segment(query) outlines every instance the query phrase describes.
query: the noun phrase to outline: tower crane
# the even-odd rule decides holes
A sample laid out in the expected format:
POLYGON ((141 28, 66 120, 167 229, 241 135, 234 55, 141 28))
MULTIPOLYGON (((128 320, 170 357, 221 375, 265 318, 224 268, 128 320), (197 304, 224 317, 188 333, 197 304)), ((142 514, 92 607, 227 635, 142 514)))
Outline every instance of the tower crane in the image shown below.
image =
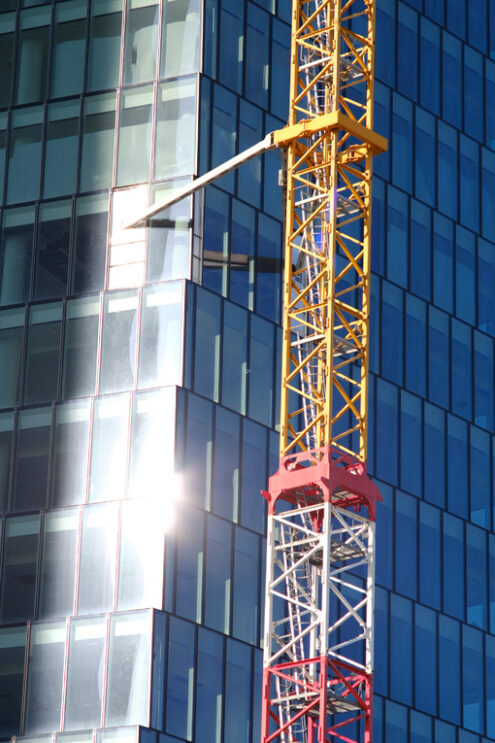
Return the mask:
POLYGON ((261 743, 328 743, 335 741, 372 743, 373 647, 373 621, 376 503, 382 498, 367 474, 371 208, 373 155, 386 151, 387 141, 373 131, 373 103, 376 0, 293 0, 289 125, 266 136, 263 141, 146 209, 129 227, 143 226, 149 218, 266 150, 280 146, 284 152, 285 232, 282 379, 279 467, 264 493, 268 506, 261 743))

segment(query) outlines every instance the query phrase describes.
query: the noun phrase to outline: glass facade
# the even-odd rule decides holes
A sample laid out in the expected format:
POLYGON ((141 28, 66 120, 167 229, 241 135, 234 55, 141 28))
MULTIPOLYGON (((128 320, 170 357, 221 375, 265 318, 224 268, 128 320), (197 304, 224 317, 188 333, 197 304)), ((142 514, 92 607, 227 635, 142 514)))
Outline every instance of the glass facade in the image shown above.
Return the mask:
MULTIPOLYGON (((277 465, 281 326, 282 202, 278 181, 280 155, 273 151, 154 217, 148 229, 122 230, 122 222, 165 194, 253 144, 285 122, 287 114, 291 7, 289 0, 1 0, 0 11, 0 738, 57 743, 257 743, 260 731, 265 509, 260 492, 277 465)), ((495 0, 377 0, 375 129, 389 138, 389 152, 376 159, 374 185, 369 469, 385 497, 378 513, 374 743, 485 743, 495 740, 495 372, 495 0)))

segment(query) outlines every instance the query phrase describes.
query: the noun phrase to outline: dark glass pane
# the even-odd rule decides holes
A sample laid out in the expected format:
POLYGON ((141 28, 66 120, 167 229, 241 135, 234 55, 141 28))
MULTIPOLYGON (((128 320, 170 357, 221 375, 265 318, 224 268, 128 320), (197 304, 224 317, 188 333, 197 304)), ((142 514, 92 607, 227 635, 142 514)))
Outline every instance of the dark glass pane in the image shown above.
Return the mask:
POLYGON ((221 743, 221 717, 223 690, 223 637, 200 627, 198 636, 197 684, 196 690, 196 734, 195 739, 196 743, 221 743))
POLYGON ((40 185, 41 151, 42 125, 43 112, 41 107, 31 107, 16 110, 12 117, 12 129, 10 143, 7 196, 8 203, 33 201, 39 197, 40 185))
POLYGON ((92 5, 92 14, 89 49, 88 90, 100 90, 118 85, 120 62, 120 54, 121 18, 122 0, 93 0, 92 5))
POLYGON ((5 739, 17 734, 20 727, 21 706, 23 690, 24 664, 26 637, 26 627, 15 627, 0 629, 0 736, 5 739))
MULTIPOLYGON (((5 107, 9 105, 12 91, 12 71, 14 60, 13 56, 14 40, 15 14, 4 14, 0 19, 0 107, 5 107)), ((15 8, 9 5, 9 1, 7 0, 6 6, 1 7, 3 11, 15 8)))
POLYGON ((229 305, 228 311, 224 313, 223 340, 222 367, 222 403, 226 406, 235 410, 241 414, 245 413, 247 385, 247 339, 248 315, 244 310, 233 305, 229 305))
POLYGON ((7 623, 26 620, 33 618, 36 581, 38 568, 38 551, 40 527, 40 515, 12 518, 6 519, 4 548, 3 552, 0 613, 2 622, 7 623))
MULTIPOLYGON (((236 200, 232 200, 232 216, 230 262, 230 299, 250 309, 254 308, 254 300, 255 260, 254 256, 255 248, 255 211, 236 200)), ((259 260, 257 268, 261 268, 259 260)))
POLYGON ((238 520, 240 438, 240 420, 236 414, 218 407, 216 410, 215 425, 214 465, 213 474, 213 511, 219 515, 234 521, 238 520))
POLYGON ((468 626, 463 626, 462 638, 463 648, 462 652, 463 704, 463 726, 478 733, 484 732, 484 717, 485 713, 484 696, 484 679, 481 670, 484 658, 483 637, 482 633, 468 626))
POLYGON ((204 624, 220 632, 228 633, 230 628, 230 606, 232 575, 231 557, 232 547, 232 526, 227 522, 209 515, 207 521, 205 576, 205 595, 204 624))
MULTIPOLYGON (((436 616, 434 612, 416 604, 415 611, 415 703, 418 708, 432 715, 436 715, 437 703, 437 677, 436 669, 437 647, 437 627, 436 616)), ((416 736, 415 743, 422 743, 427 739, 416 736)), ((431 728, 430 719, 426 721, 431 728)))
POLYGON ((80 94, 82 90, 84 69, 87 4, 85 0, 74 0, 57 6, 55 16, 55 24, 52 64, 51 96, 55 98, 80 94))
POLYGON ((397 490, 396 495, 396 542, 395 565, 395 587, 398 592, 416 599, 417 589, 417 543, 418 539, 417 528, 417 499, 397 490))
POLYGON ((0 408, 6 408, 19 404, 19 389, 21 374, 21 365, 25 317, 25 310, 23 309, 5 310, 0 312, 0 353, 3 360, 0 370, 0 408))
POLYGON ((64 296, 67 292, 67 279, 72 205, 70 201, 61 201, 40 206, 38 236, 38 242, 34 289, 35 299, 44 299, 64 296))
POLYGON ((464 602, 464 533, 462 521, 446 513, 443 517, 443 605, 444 611, 463 620, 465 611, 464 602))
POLYGON ((74 242, 74 254, 72 270, 72 290, 75 294, 103 289, 104 284, 106 257, 106 247, 108 212, 108 199, 107 195, 78 198, 76 205, 76 212, 74 242))
POLYGON ((390 647, 391 657, 395 661, 391 663, 390 676, 390 691, 393 697, 406 704, 411 704, 412 700, 413 680, 413 661, 412 652, 413 646, 412 629, 412 603, 392 593, 391 598, 390 621, 390 647))
POLYGON ((54 104, 48 107, 45 153, 43 197, 48 198, 70 194, 75 191, 78 156, 80 103, 78 98, 77 100, 54 104))
POLYGON ((218 400, 219 385, 220 324, 221 302, 220 298, 209 292, 198 289, 196 296, 196 323, 195 354, 194 387, 195 391, 214 400, 218 400))
MULTIPOLYGON (((195 670, 195 630, 193 625, 171 616, 169 627, 166 717, 167 732, 180 737, 191 742, 192 738, 193 706, 192 708, 195 670)), ((211 730, 208 735, 212 736, 211 730)))
POLYGON ((21 411, 19 415, 18 425, 14 493, 14 510, 25 511, 43 508, 46 503, 46 491, 47 485, 50 432, 52 413, 50 407, 31 410, 21 411))
POLYGON ((60 302, 50 304, 38 305, 30 307, 27 346, 27 354, 25 378, 24 400, 25 404, 32 404, 57 399, 60 346, 62 306, 60 302))
POLYGON ((26 11, 21 14, 20 26, 21 30, 19 42, 16 88, 16 103, 21 104, 40 101, 44 99, 46 82, 46 77, 49 55, 49 38, 51 15, 50 8, 45 7, 26 11))
POLYGON ((437 609, 441 609, 442 601, 441 587, 442 583, 441 568, 441 556, 439 548, 441 541, 441 533, 440 510, 425 503, 420 503, 419 536, 419 552, 420 590, 419 597, 421 602, 437 609))
POLYGON ((63 398, 70 398, 94 394, 96 375, 96 362, 100 305, 99 297, 88 297, 76 300, 69 300, 67 304, 64 346, 63 398))
POLYGON ((252 5, 248 5, 247 12, 246 35, 245 82, 245 94, 247 98, 261 107, 266 108, 268 100, 269 68, 269 42, 270 20, 269 14, 252 5))
POLYGON ((281 227, 280 223, 260 213, 258 220, 258 238, 256 268, 256 311, 260 314, 275 322, 279 322, 281 301, 281 294, 282 246, 281 227))
POLYGON ((226 659, 225 700, 224 740, 234 740, 238 743, 250 743, 251 735, 250 727, 251 721, 250 717, 251 699, 251 648, 228 638, 226 659))
POLYGON ((259 617, 260 613, 259 598, 260 567, 259 552, 259 537, 244 529, 236 527, 235 532, 234 564, 233 599, 233 635, 239 639, 252 644, 257 644, 259 633, 259 617))
POLYGON ((0 253, 1 271, 0 304, 5 305, 23 302, 29 297, 33 240, 34 208, 30 207, 8 210, 4 211, 0 253))

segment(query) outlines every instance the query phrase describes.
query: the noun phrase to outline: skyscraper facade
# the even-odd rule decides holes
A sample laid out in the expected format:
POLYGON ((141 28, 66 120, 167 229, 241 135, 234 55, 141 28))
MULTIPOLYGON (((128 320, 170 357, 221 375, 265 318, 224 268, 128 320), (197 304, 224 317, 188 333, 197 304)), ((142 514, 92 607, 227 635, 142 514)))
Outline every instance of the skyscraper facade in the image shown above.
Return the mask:
MULTIPOLYGON (((0 7, 0 513, 0 737, 47 741, 178 743, 255 743, 260 730, 265 508, 260 492, 278 461, 279 367, 283 212, 276 151, 243 166, 206 190, 156 216, 145 229, 123 230, 121 224, 172 189, 259 141, 264 133, 283 126, 287 115, 291 7, 289 0, 2 0, 0 7)), ((389 137, 389 153, 375 160, 369 468, 385 499, 378 511, 374 743, 482 743, 495 739, 494 335, 495 331, 495 3, 491 0, 377 0, 375 130, 389 137)))

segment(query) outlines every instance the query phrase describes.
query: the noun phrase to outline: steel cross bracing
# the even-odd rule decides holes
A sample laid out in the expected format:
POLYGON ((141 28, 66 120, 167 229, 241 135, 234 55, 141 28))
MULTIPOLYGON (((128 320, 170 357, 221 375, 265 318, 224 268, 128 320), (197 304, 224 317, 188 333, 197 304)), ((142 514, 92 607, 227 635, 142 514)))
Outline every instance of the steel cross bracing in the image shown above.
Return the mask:
POLYGON ((288 128, 274 134, 277 142, 287 147, 286 200, 286 233, 280 465, 265 494, 269 504, 265 610, 262 743, 325 743, 336 740, 372 742, 373 615, 375 543, 375 503, 381 496, 366 474, 369 336, 371 201, 372 156, 387 146, 372 130, 375 0, 293 0, 290 111, 288 128))

